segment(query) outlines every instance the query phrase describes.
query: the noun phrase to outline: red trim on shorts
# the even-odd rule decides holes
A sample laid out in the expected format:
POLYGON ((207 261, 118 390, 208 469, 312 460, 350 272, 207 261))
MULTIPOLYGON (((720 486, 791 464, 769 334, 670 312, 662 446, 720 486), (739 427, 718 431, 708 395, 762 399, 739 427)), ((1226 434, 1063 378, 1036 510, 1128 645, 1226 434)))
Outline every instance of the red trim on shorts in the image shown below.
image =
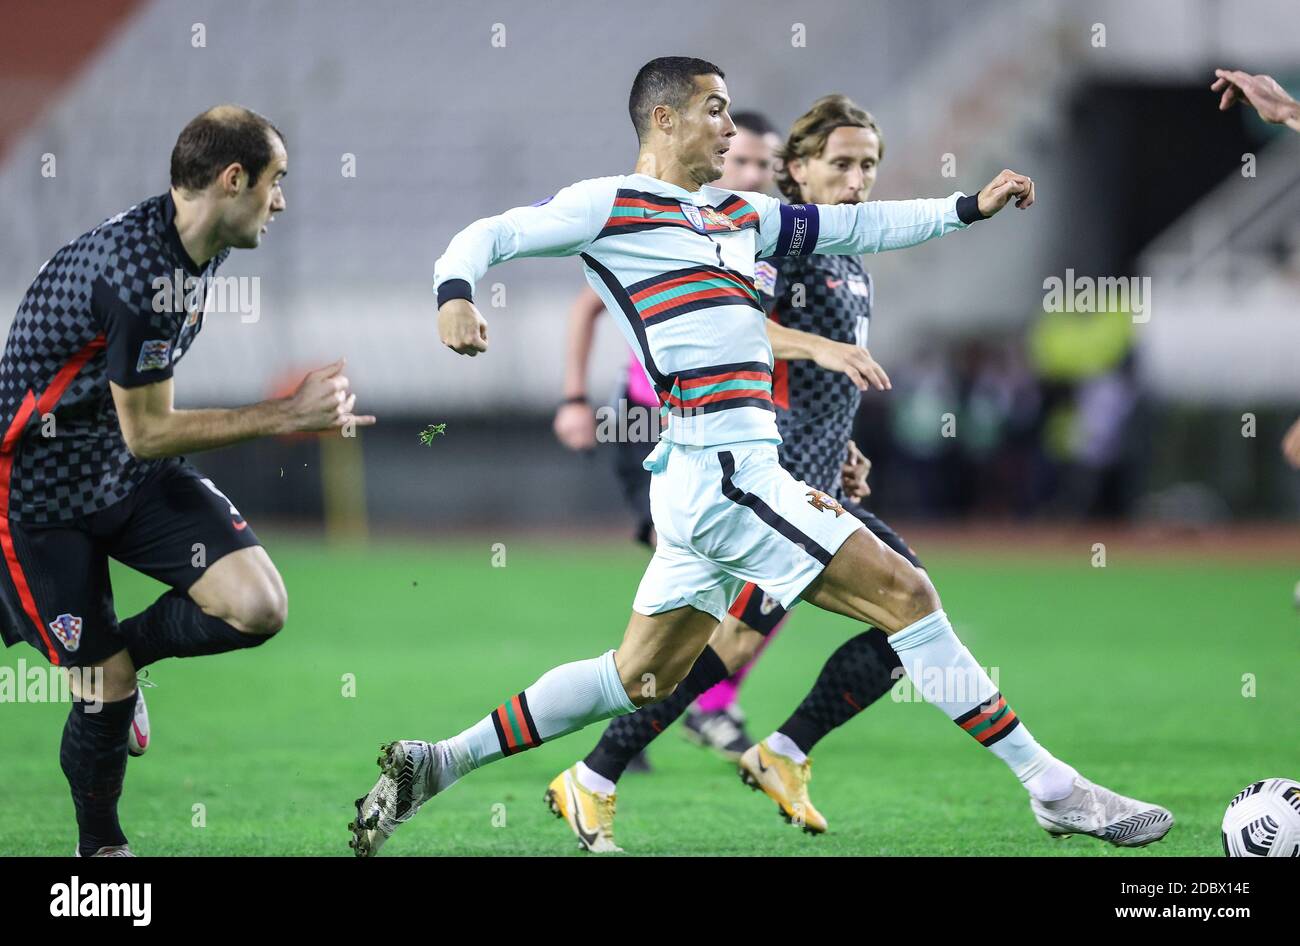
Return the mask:
POLYGON ((32 621, 46 647, 50 663, 56 666, 60 664, 59 655, 49 638, 17 555, 9 523, 9 508, 12 468, 17 446, 33 413, 42 415, 51 411, 76 376, 89 360, 106 346, 106 337, 101 332, 78 352, 58 371, 44 392, 38 397, 29 390, 0 442, 0 543, 8 569, 27 617, 32 621))
POLYGON ((732 616, 738 619, 742 619, 745 610, 757 587, 754 583, 751 582, 746 584, 727 612, 732 616))

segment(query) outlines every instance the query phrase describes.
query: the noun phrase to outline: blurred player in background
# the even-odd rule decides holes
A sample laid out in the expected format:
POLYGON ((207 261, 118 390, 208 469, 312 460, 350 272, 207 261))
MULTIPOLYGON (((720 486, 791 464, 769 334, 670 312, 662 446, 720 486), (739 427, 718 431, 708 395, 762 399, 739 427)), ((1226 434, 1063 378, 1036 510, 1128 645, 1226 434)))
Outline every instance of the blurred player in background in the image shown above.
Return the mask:
MULTIPOLYGON (((629 351, 625 383, 619 392, 616 406, 619 414, 616 430, 629 432, 648 431, 644 439, 629 436, 618 440, 614 452, 615 468, 626 502, 637 517, 636 539, 653 548, 654 538, 649 499, 651 475, 641 464, 657 438, 659 423, 659 402, 653 386, 633 352, 629 351), (650 420, 639 425, 628 420, 628 413, 650 420)), ((596 418, 587 393, 588 367, 597 318, 606 310, 603 301, 590 287, 585 287, 573 303, 569 320, 564 378, 564 398, 556 413, 553 428, 558 440, 571 450, 591 450, 597 443, 596 418)), ((731 115, 737 129, 725 157, 722 176, 715 185, 728 190, 770 193, 774 186, 780 137, 769 120, 757 112, 741 111, 731 115)), ((694 742, 712 748, 733 762, 751 743, 744 731, 744 715, 736 701, 738 688, 751 667, 747 665, 700 697, 698 709, 693 707, 683 725, 694 742)), ((648 771, 649 765, 643 753, 628 761, 627 771, 648 771)))
MULTIPOLYGON (((359 856, 371 856, 429 800, 478 768, 598 722, 668 698, 698 664, 703 675, 742 663, 719 626, 746 581, 764 588, 786 609, 798 598, 881 629, 929 703, 1006 766, 1024 787, 1035 821, 1052 835, 1084 834, 1129 847, 1163 838, 1174 822, 1169 812, 1090 782, 1039 744, 955 633, 926 574, 874 536, 832 496, 795 479, 779 465, 772 379, 773 358, 808 358, 806 336, 770 322, 754 285, 756 259, 830 253, 856 255, 918 245, 991 217, 1013 201, 1023 210, 1035 202, 1032 179, 1005 169, 974 195, 845 205, 786 205, 766 195, 715 188, 734 129, 724 73, 712 63, 688 57, 660 57, 639 69, 628 103, 639 146, 634 173, 579 181, 540 203, 476 221, 455 235, 435 267, 439 337, 455 353, 473 356, 488 350, 488 324, 472 301, 474 287, 491 266, 516 257, 581 255, 588 281, 612 310, 672 419, 645 465, 652 471, 651 502, 658 543, 635 597, 622 644, 598 656, 558 665, 457 735, 438 741, 398 740, 381 747, 380 777, 357 803, 350 844, 359 856)), ((860 347, 845 345, 862 360, 869 384, 888 390, 888 376, 860 347)), ((566 803, 572 804, 580 786, 565 772, 566 803)))
POLYGON ((374 423, 374 417, 354 417, 341 362, 309 374, 292 397, 233 409, 178 410, 173 407, 173 369, 204 325, 210 281, 232 247, 257 248, 273 217, 286 208, 281 182, 288 169, 283 135, 265 118, 237 106, 219 106, 193 119, 180 134, 171 157, 171 190, 131 207, 68 244, 45 263, 21 302, 0 363, 0 397, 6 426, 0 450, 0 600, 8 614, 0 627, 6 647, 25 639, 54 665, 98 672, 72 677, 74 699, 63 733, 59 762, 70 786, 79 829, 78 856, 133 856, 117 815, 127 758, 148 748, 149 726, 135 671, 164 658, 213 654, 260 645, 283 627, 288 599, 280 576, 253 531, 225 495, 181 456, 258 437, 374 423), (171 587, 148 609, 119 623, 114 612, 108 565, 110 557, 171 587))
MULTIPOLYGON (((1227 110, 1237 102, 1247 102, 1265 121, 1275 124, 1283 124, 1300 133, 1300 103, 1286 92, 1275 79, 1267 75, 1251 75, 1239 70, 1215 69, 1216 78, 1211 87, 1212 91, 1220 92, 1219 110, 1227 110)), ((1288 430, 1282 442, 1282 451, 1289 464, 1296 469, 1300 469, 1300 418, 1288 430)), ((1297 588, 1297 602, 1300 603, 1300 584, 1297 588)))
MULTIPOLYGON (((1286 92, 1274 78, 1265 74, 1254 75, 1238 70, 1215 69, 1216 78, 1211 87, 1212 91, 1220 92, 1219 110, 1226 111, 1236 102, 1243 101, 1252 106, 1265 121, 1275 124, 1284 124, 1294 131, 1300 132, 1300 103, 1286 92)), ((1281 447, 1283 456, 1292 468, 1300 471, 1300 419, 1296 419, 1283 437, 1281 447)), ((1300 609, 1300 581, 1293 590, 1293 602, 1300 609)))

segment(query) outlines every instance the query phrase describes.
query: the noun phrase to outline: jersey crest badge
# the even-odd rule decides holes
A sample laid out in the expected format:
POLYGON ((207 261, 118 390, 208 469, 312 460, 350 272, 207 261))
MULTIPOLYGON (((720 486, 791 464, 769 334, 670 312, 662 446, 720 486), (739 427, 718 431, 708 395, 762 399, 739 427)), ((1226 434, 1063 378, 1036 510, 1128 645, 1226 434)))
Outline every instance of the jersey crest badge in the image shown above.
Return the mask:
POLYGON ((689 224, 698 232, 705 233, 707 229, 700 208, 687 201, 679 201, 684 216, 689 224))
POLYGON ((810 489, 807 494, 809 504, 814 508, 820 511, 825 510, 832 510, 837 518, 846 511, 839 502, 827 494, 818 490, 810 489))
POLYGON ((83 624, 82 618, 68 613, 63 613, 50 622, 48 625, 67 651, 74 652, 78 650, 80 644, 83 624))
POLYGON ((764 616, 770 615, 779 605, 779 601, 771 596, 766 592, 763 592, 760 604, 760 613, 764 616))
POLYGON ((716 228, 731 230, 735 230, 739 229, 735 222, 729 217, 713 207, 709 206, 702 209, 702 212, 705 219, 716 228))
POLYGON ((163 338, 162 340, 150 340, 143 343, 137 360, 136 371, 141 372, 167 368, 170 363, 171 346, 172 342, 163 338))

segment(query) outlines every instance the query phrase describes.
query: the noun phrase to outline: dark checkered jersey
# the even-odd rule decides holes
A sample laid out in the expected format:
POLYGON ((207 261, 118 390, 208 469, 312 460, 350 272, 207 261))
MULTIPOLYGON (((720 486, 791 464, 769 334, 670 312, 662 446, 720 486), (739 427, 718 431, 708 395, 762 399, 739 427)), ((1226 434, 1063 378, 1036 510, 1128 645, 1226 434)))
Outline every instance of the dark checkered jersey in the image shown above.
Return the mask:
MULTIPOLYGON (((782 465, 796 477, 844 502, 839 476, 861 394, 846 375, 821 368, 811 360, 777 361, 773 374, 773 400, 777 410, 777 423, 782 439, 779 449, 782 465)), ((873 298, 873 284, 859 257, 838 255, 812 255, 763 261, 756 265, 755 285, 770 297, 769 316, 780 324, 831 339, 866 346, 873 298)))
POLYGON ((0 365, 0 404, 5 430, 0 450, 0 513, 27 523, 66 522, 103 509, 126 497, 160 461, 133 458, 122 437, 108 382, 133 388, 165 380, 201 330, 206 284, 229 253, 224 251, 200 268, 187 255, 174 224, 175 205, 169 193, 147 200, 119 214, 63 247, 43 266, 24 297, 11 326, 0 365))

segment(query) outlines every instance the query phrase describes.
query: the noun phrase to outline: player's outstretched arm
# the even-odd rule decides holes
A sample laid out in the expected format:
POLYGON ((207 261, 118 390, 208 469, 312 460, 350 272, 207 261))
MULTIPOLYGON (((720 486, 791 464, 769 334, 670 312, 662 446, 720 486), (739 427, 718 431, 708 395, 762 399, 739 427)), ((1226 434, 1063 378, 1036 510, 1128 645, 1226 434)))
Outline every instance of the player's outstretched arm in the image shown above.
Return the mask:
POLYGON ((348 379, 342 374, 344 359, 308 374, 292 396, 232 409, 175 410, 173 402, 174 385, 172 378, 128 388, 111 381, 111 390, 124 439, 132 454, 143 459, 178 456, 266 436, 374 425, 375 416, 353 414, 356 395, 349 392, 348 379))
POLYGON ((992 216, 1013 200, 1018 208, 1026 209, 1035 202, 1034 182, 1028 176, 1005 169, 975 195, 953 194, 945 198, 930 198, 896 201, 871 201, 855 204, 823 205, 786 205, 762 195, 744 194, 745 198, 760 209, 760 241, 756 257, 804 256, 812 253, 851 254, 875 253, 914 246, 992 216))
POLYGON ((595 416, 588 400, 586 382, 596 320, 604 310, 604 304, 590 287, 584 287, 571 306, 567 332, 563 387, 563 401, 557 409, 553 423, 553 430, 560 443, 570 450, 586 450, 595 446, 596 438, 595 416))
POLYGON ((862 392, 870 389, 889 390, 892 385, 883 368, 875 361, 868 350, 857 345, 839 342, 782 325, 769 319, 767 323, 768 338, 775 358, 785 360, 812 360, 822 368, 846 374, 862 392))
POLYGON ((599 234, 613 201, 618 178, 604 178, 579 182, 561 190, 554 197, 533 206, 517 207, 496 216, 477 220, 455 235, 435 266, 434 283, 438 306, 438 328, 441 341, 458 353, 473 356, 487 350, 487 324, 473 303, 473 288, 491 266, 515 258, 575 255, 587 247, 599 234))
POLYGON ((1215 69, 1216 80, 1211 84, 1211 91, 1220 92, 1219 110, 1225 111, 1237 102, 1243 101, 1252 106, 1266 122, 1285 125, 1300 133, 1300 103, 1286 92, 1274 78, 1265 74, 1254 75, 1238 70, 1215 69))

